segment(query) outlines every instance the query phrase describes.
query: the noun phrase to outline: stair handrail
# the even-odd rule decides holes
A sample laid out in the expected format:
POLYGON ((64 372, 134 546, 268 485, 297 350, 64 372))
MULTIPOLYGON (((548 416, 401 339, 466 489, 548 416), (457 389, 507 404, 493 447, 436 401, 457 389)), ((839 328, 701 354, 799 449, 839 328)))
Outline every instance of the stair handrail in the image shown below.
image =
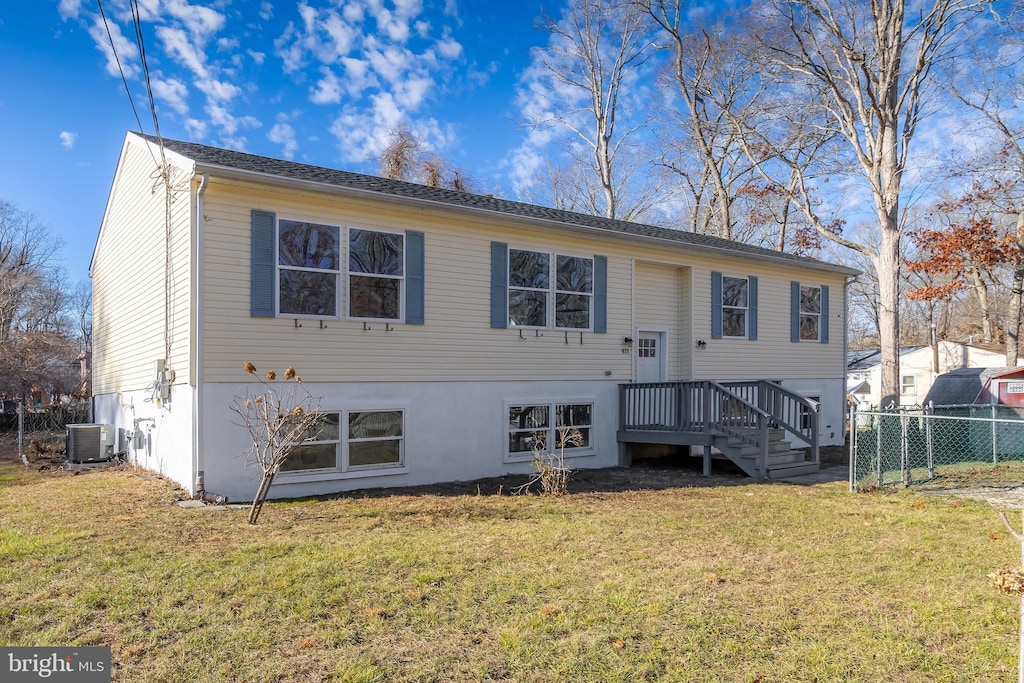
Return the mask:
POLYGON ((806 443, 810 447, 811 463, 819 463, 819 418, 820 402, 810 399, 769 380, 757 380, 746 382, 723 382, 725 386, 733 389, 752 388, 757 390, 757 404, 771 414, 774 422, 806 443), (801 424, 801 417, 807 417, 807 427, 801 424), (793 406, 802 406, 806 411, 794 410, 793 406), (789 405, 785 404, 782 399, 788 400, 789 405))
MULTIPOLYGON (((706 411, 703 417, 707 428, 720 432, 741 442, 758 448, 757 468, 760 478, 767 478, 767 459, 769 439, 769 427, 772 421, 772 415, 721 384, 713 381, 708 381, 706 386, 718 393, 718 420, 710 420, 713 411, 706 411), (730 405, 744 409, 745 415, 731 415, 727 421, 721 414, 722 398, 730 405), (744 429, 736 429, 737 417, 744 429), (750 424, 749 417, 754 417, 754 425, 750 424), (754 430, 749 429, 752 425, 754 430)), ((705 406, 711 406, 711 390, 705 396, 705 406)))

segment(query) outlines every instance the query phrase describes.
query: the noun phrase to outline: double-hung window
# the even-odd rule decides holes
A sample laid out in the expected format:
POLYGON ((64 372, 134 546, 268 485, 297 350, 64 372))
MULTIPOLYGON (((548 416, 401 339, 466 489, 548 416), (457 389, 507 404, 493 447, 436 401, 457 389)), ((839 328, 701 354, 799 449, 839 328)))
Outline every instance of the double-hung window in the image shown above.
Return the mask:
POLYGON ((404 445, 403 412, 399 410, 387 410, 383 411, 361 411, 348 413, 348 431, 346 461, 347 470, 369 469, 401 466, 404 462, 404 445))
POLYGON ((581 257, 557 255, 556 260, 555 297, 555 327, 561 329, 590 329, 593 300, 593 259, 581 257))
POLYGON ((748 279, 742 277, 722 276, 722 337, 747 338, 748 297, 748 279))
POLYGON ((508 449, 507 455, 511 459, 528 459, 536 452, 551 453, 564 452, 567 456, 592 449, 593 403, 542 403, 509 405, 507 409, 508 449))
POLYGON ((303 472, 314 473, 353 472, 402 467, 405 461, 404 446, 404 412, 400 410, 371 410, 367 411, 324 412, 316 427, 312 427, 300 445, 294 448, 282 465, 281 472, 303 472))
POLYGON ((510 324, 515 326, 532 327, 546 327, 548 323, 548 306, 550 290, 550 257, 549 253, 513 249, 509 249, 509 277, 508 288, 510 324))
POLYGON ((337 316, 340 269, 339 248, 340 227, 314 223, 282 219, 279 223, 277 251, 278 255, 278 312, 282 315, 337 316))
POLYGON ((800 341, 820 341, 822 289, 818 286, 802 286, 800 288, 800 322, 800 341))
POLYGON ((901 376, 901 394, 906 395, 917 395, 917 381, 916 383, 917 376, 914 374, 907 374, 901 376))
POLYGON ((405 277, 405 247, 403 234, 349 228, 348 233, 348 314, 351 319, 401 320, 403 311, 403 285, 405 277))
POLYGON ((338 448, 341 442, 339 426, 340 422, 340 414, 336 412, 328 412, 323 414, 318 422, 308 432, 300 445, 295 447, 281 465, 281 472, 319 470, 333 470, 338 468, 338 448))
POLYGON ((509 321, 512 326, 543 328, 552 326, 557 329, 576 330, 588 330, 592 328, 594 292, 594 258, 562 255, 519 249, 508 249, 508 307, 509 321))

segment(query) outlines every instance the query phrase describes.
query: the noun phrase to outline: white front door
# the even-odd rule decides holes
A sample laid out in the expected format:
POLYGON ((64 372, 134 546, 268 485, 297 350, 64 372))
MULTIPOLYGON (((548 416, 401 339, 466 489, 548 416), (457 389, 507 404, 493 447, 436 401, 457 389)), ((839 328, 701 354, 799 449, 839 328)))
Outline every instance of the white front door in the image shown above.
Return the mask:
POLYGON ((637 361, 637 375, 636 379, 637 383, 657 382, 666 381, 665 333, 661 332, 639 331, 637 337, 636 347, 637 361))

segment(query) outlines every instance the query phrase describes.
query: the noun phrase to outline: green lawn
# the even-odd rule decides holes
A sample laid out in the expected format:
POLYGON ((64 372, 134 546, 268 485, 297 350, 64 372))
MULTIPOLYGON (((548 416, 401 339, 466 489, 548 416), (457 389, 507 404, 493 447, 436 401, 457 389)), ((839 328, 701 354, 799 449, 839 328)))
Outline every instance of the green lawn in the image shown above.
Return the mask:
POLYGON ((902 493, 850 494, 842 483, 811 487, 716 480, 725 485, 577 494, 561 498, 410 494, 267 504, 256 528, 246 525, 244 509, 186 510, 172 504, 172 489, 161 480, 127 470, 95 471, 79 476, 35 472, 6 464, 0 467, 0 642, 9 645, 111 645, 116 681, 446 681, 450 680, 581 681, 1007 681, 1015 679, 1017 601, 990 588, 984 575, 1001 566, 1013 566, 1020 553, 991 508, 902 493))

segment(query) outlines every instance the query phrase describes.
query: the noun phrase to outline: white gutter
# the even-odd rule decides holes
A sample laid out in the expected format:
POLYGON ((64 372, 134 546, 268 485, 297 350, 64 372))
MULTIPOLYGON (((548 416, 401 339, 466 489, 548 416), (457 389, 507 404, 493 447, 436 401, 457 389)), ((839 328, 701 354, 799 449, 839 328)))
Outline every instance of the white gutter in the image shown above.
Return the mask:
POLYGON ((204 175, 210 171, 221 177, 289 188, 306 188, 320 192, 373 201, 395 203, 423 208, 424 204, 448 212, 455 212, 478 216, 482 215, 549 228, 554 228, 587 234, 601 233, 610 237, 669 245, 675 248, 718 255, 759 260, 852 276, 860 275, 860 271, 843 266, 814 260, 803 261, 776 256, 771 253, 756 254, 728 248, 690 243, 653 236, 631 233, 588 225, 579 225, 553 219, 530 216, 415 197, 405 197, 384 192, 343 186, 308 180, 284 177, 257 171, 253 171, 195 161, 197 172, 202 168, 204 175))
POLYGON ((194 370, 195 391, 192 404, 193 440, 193 496, 201 495, 205 486, 202 482, 204 475, 204 460, 202 448, 203 394, 203 249, 204 196, 209 182, 209 174, 204 172, 201 177, 196 200, 196 222, 193 266, 195 274, 194 298, 195 302, 195 324, 192 338, 196 340, 195 349, 192 361, 194 370))

